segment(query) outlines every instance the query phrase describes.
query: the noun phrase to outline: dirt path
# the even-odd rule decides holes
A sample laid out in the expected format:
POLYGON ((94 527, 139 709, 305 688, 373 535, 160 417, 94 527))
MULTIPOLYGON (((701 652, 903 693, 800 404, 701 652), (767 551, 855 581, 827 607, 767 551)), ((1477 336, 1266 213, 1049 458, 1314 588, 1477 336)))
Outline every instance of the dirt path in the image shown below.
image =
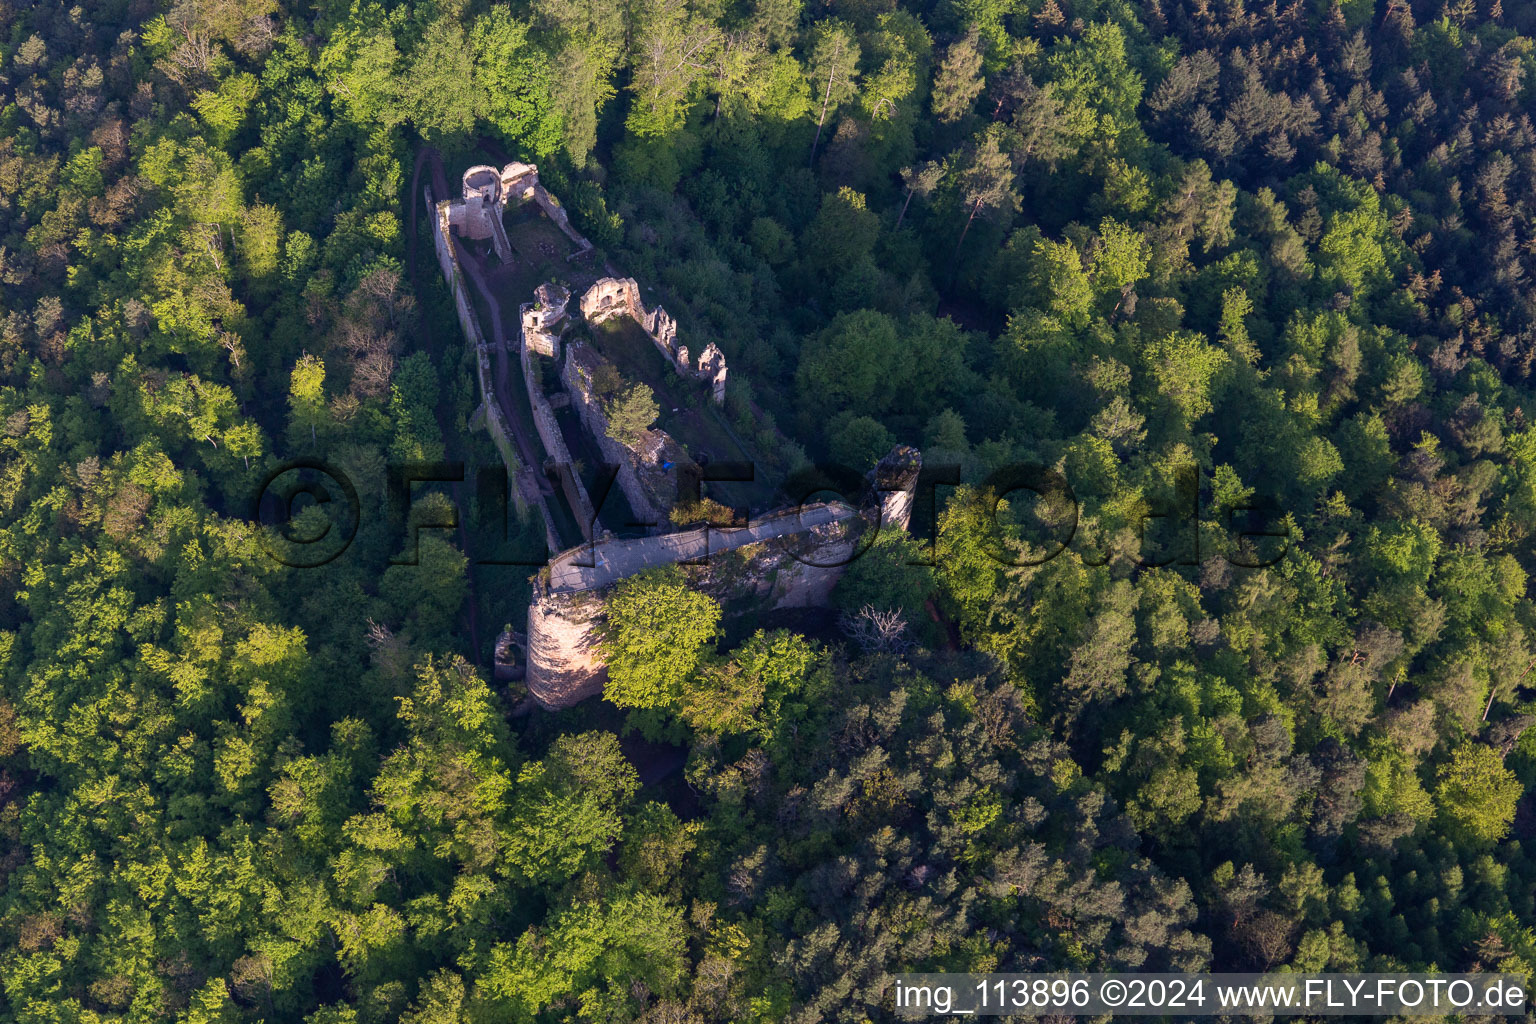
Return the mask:
MULTIPOLYGON (((493 291, 486 282, 482 268, 466 253, 460 251, 460 263, 471 283, 485 302, 490 314, 490 328, 495 364, 495 398, 505 412, 512 408, 510 355, 501 307, 493 291)), ((542 442, 529 436, 521 418, 509 414, 505 416, 524 466, 531 468, 543 465, 542 442)), ((548 499, 555 496, 552 484, 541 474, 535 474, 539 491, 548 499)))
POLYGON ((925 608, 931 620, 942 627, 945 631, 948 649, 952 651, 958 651, 961 646, 958 628, 954 622, 944 617, 938 608, 934 600, 931 598, 925 601, 925 608))

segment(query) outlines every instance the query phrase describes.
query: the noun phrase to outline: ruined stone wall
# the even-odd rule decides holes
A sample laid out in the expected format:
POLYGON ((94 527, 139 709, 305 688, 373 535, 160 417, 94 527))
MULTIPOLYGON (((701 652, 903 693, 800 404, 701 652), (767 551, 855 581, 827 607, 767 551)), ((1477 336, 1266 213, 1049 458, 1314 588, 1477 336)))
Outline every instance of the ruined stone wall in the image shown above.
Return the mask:
POLYGON ((560 339, 558 335, 538 328, 529 323, 525 317, 522 327, 522 340, 521 345, 533 353, 558 361, 560 357, 560 339))
MULTIPOLYGON (((522 375, 536 429, 548 456, 559 466, 567 467, 561 472, 561 484, 574 512, 580 520, 579 525, 584 535, 590 540, 596 516, 589 494, 574 469, 574 461, 560 429, 553 410, 534 371, 534 353, 526 331, 519 330, 519 353, 522 375)), ((520 322, 526 322, 531 303, 521 306, 520 322)))
POLYGON ((590 323, 596 324, 615 316, 627 315, 638 323, 668 363, 679 375, 704 381, 710 388, 712 400, 717 404, 723 404, 728 373, 724 355, 712 341, 700 356, 696 369, 690 362, 688 346, 678 344, 676 320, 659 305, 648 312, 644 307, 634 278, 603 278, 594 283, 579 301, 583 316, 590 323))
MULTIPOLYGON (((481 403, 486 427, 504 460, 510 475, 516 475, 520 464, 511 441, 511 433, 496 397, 490 351, 468 297, 458 256, 454 248, 450 225, 449 201, 437 203, 433 226, 434 244, 445 279, 451 291, 462 330, 475 352, 481 403)), ((517 499, 521 510, 525 506, 520 494, 517 499)), ((432 195, 428 189, 427 198, 430 205, 432 195)))
POLYGON ((815 527, 793 540, 788 544, 794 553, 784 550, 773 553, 761 568, 749 565, 748 572, 764 572, 763 580, 768 586, 767 600, 772 608, 797 607, 822 607, 829 603, 833 588, 846 572, 847 564, 853 559, 858 539, 835 527, 815 527))
POLYGON ((535 288, 535 301, 531 304, 524 304, 521 309, 521 321, 525 345, 536 353, 558 361, 561 355, 560 344, 560 334, 564 328, 566 306, 569 300, 569 291, 563 287, 549 281, 535 288))
MULTIPOLYGON (((726 381, 728 372, 724 356, 715 343, 711 342, 700 356, 696 376, 707 382, 710 386, 712 399, 718 406, 724 403, 726 381)), ((686 355, 683 360, 686 365, 686 355)))
POLYGON ((629 316, 644 325, 646 314, 639 297, 638 285, 633 278, 602 278, 589 287, 580 300, 580 307, 584 318, 590 323, 596 324, 615 316, 629 316))
POLYGON ((599 402, 581 368, 583 345, 578 342, 568 346, 561 379, 583 427, 599 448, 605 461, 619 466, 617 483, 637 518, 642 522, 667 523, 670 504, 664 506, 640 480, 635 453, 608 435, 608 422, 599 402))
POLYGON ((519 203, 530 201, 537 203, 546 215, 579 247, 579 251, 570 255, 567 260, 577 258, 593 248, 592 243, 574 229, 564 208, 540 183, 535 165, 512 162, 502 169, 502 201, 504 205, 513 202, 519 203))
MULTIPOLYGON (((856 519, 807 527, 787 535, 738 550, 732 559, 717 558, 724 571, 707 571, 695 585, 722 603, 744 597, 755 597, 764 608, 817 607, 828 604, 833 589, 857 555, 863 529, 874 524, 867 512, 856 519)), ((790 508, 760 517, 754 523, 766 523, 801 516, 801 510, 790 508)))
POLYGON ((552 551, 562 546, 554 528, 554 521, 531 474, 531 467, 522 466, 518 459, 504 411, 496 397, 490 351, 468 296, 458 255, 453 243, 451 220, 451 203, 447 200, 435 203, 429 186, 424 191, 428 208, 435 211, 432 221, 434 246, 445 281, 449 287, 464 335, 475 351, 480 401, 474 420, 488 431, 514 485, 512 491, 519 515, 526 515, 531 501, 537 507, 546 531, 546 542, 552 551))
POLYGON ((836 512, 836 506, 815 505, 781 510, 755 520, 748 531, 700 527, 659 538, 611 540, 598 547, 571 549, 555 557, 536 585, 529 611, 527 682, 532 697, 547 709, 563 708, 601 692, 607 673, 597 646, 604 598, 616 581, 616 568, 636 560, 633 552, 659 540, 667 544, 663 557, 673 559, 705 551, 702 567, 688 566, 694 585, 720 600, 754 595, 767 607, 825 607, 846 569, 870 540, 860 527, 906 528, 922 460, 916 450, 903 446, 891 451, 869 475, 876 490, 861 510, 836 512), (566 567, 575 559, 590 569, 573 572, 566 567))
MULTIPOLYGON (((854 518, 810 527, 730 552, 729 534, 712 527, 701 527, 667 536, 686 550, 690 540, 713 535, 720 547, 702 569, 690 568, 696 586, 720 600, 753 594, 768 608, 825 606, 861 540, 854 531, 854 518)), ((598 647, 599 632, 604 622, 604 602, 612 585, 586 591, 557 591, 542 577, 536 584, 528 615, 526 684, 535 701, 549 710, 561 709, 600 693, 607 680, 606 666, 598 647)), ((602 546, 603 557, 611 561, 621 560, 626 541, 611 540, 602 546)), ((585 547, 564 552, 551 562, 578 557, 590 566, 594 551, 585 547)), ((761 518, 760 524, 802 515, 802 509, 787 509, 761 518)))
POLYGON ((502 218, 504 207, 501 171, 487 165, 478 165, 467 169, 462 177, 462 201, 453 203, 450 209, 450 221, 462 237, 479 240, 490 239, 499 258, 505 263, 511 260, 511 249, 502 218))
POLYGON ((677 343, 677 326, 674 318, 659 305, 655 309, 646 314, 641 324, 656 345, 670 358, 675 368, 679 368, 685 373, 687 365, 686 347, 679 350, 677 343))

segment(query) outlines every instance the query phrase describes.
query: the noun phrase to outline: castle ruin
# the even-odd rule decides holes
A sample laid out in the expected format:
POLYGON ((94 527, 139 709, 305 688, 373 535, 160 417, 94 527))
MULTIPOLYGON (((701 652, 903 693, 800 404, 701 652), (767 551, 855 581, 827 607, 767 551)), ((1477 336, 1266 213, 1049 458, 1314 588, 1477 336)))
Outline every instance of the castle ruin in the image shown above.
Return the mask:
POLYGON ((771 512, 744 526, 723 528, 707 525, 662 536, 605 542, 560 553, 537 578, 528 618, 525 681, 531 697, 546 709, 562 709, 601 692, 607 677, 599 640, 605 620, 604 593, 622 579, 648 569, 679 563, 690 567, 691 583, 720 601, 752 597, 764 608, 826 606, 837 581, 872 539, 868 531, 886 528, 908 529, 921 461, 916 450, 901 445, 885 457, 870 475, 874 488, 859 509, 844 503, 812 503, 771 512))
POLYGON ((535 290, 533 303, 522 308, 522 328, 527 347, 533 352, 558 361, 560 357, 560 337, 570 296, 568 289, 551 282, 545 282, 535 290))
POLYGON ((713 400, 718 406, 724 403, 727 369, 723 353, 712 341, 701 354, 696 370, 689 362, 688 346, 678 345, 676 321, 659 305, 648 312, 640 299, 638 286, 633 278, 610 278, 596 281, 581 298, 580 305, 583 317, 590 323, 600 323, 615 316, 627 316, 638 323, 668 363, 680 376, 701 378, 709 383, 713 400))
POLYGON ((473 422, 489 431, 517 486, 519 508, 540 511, 550 549, 560 551, 535 578, 525 637, 508 634, 497 644, 497 678, 524 678, 532 699, 546 709, 563 708, 601 692, 606 676, 599 643, 607 590, 627 576, 669 564, 687 565, 693 584, 721 599, 753 597, 764 607, 823 606, 869 528, 907 527, 920 459, 910 448, 895 449, 871 472, 871 496, 859 506, 819 503, 770 511, 744 524, 675 529, 669 519, 687 468, 698 471, 689 450, 659 428, 648 429, 630 445, 611 437, 599 379, 618 380, 618 370, 590 343, 565 338, 573 326, 568 281, 547 280, 519 295, 497 295, 492 279, 506 280, 559 256, 550 239, 566 238, 573 247, 554 276, 576 281, 582 324, 593 325, 624 315, 639 325, 679 380, 709 393, 707 407, 723 405, 728 371, 723 352, 711 341, 693 364, 675 321, 660 305, 646 309, 634 278, 586 276, 579 268, 594 247, 571 226, 566 212, 539 182, 536 166, 514 162, 500 169, 480 164, 463 172, 461 197, 438 197, 427 187, 435 247, 466 338, 475 353, 481 402, 473 422), (574 468, 573 445, 592 451, 618 469, 615 482, 649 536, 618 537, 600 525, 594 503, 574 468), (514 354, 533 437, 503 405, 520 400, 503 379, 514 354), (533 243, 508 231, 509 212, 536 226, 542 216, 559 231, 533 243), (562 542, 552 511, 562 497, 581 534, 573 547, 562 542), (543 486, 519 450, 543 454, 541 469, 560 483, 558 493, 543 486), (491 317, 493 345, 487 341, 470 285, 491 317), (501 310, 516 303, 517 317, 503 323, 501 310), (525 665, 502 664, 525 651, 525 665))

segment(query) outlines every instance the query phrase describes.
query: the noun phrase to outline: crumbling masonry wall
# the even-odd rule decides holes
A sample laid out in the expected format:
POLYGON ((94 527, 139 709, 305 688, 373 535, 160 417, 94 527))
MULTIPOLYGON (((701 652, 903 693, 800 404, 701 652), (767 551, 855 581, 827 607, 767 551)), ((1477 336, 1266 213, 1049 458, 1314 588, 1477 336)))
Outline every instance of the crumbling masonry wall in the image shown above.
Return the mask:
POLYGON ((578 258, 593 249, 592 243, 572 227, 567 213, 540 183, 536 165, 513 162, 500 169, 487 165, 478 165, 468 168, 462 177, 462 199, 454 200, 450 213, 450 223, 465 238, 480 240, 491 239, 498 257, 505 263, 513 257, 503 221, 504 212, 508 206, 518 206, 531 201, 537 204, 549 218, 579 249, 567 259, 578 258))
MULTIPOLYGON (((561 472, 561 486, 577 516, 584 536, 591 540, 596 516, 589 494, 574 469, 574 461, 562 434, 554 413, 533 366, 535 355, 529 341, 529 332, 525 329, 519 329, 519 353, 522 375, 536 429, 547 455, 561 472)), ((525 304, 521 309, 521 323, 527 324, 531 304, 525 304)))
MULTIPOLYGON (((438 203, 439 255, 454 291, 466 332, 475 343, 480 363, 482 406, 477 416, 484 416, 494 438, 501 434, 497 445, 513 474, 517 463, 509 445, 501 442, 511 436, 492 383, 488 348, 459 280, 460 267, 452 232, 473 239, 491 239, 499 260, 510 262, 513 257, 503 221, 506 206, 534 201, 579 248, 576 257, 590 251, 593 245, 570 226, 568 215, 540 184, 535 165, 512 162, 499 170, 486 164, 471 167, 462 175, 463 199, 438 203)), ((536 302, 520 306, 518 337, 520 366, 536 431, 551 461, 560 469, 560 483, 584 536, 590 541, 596 517, 588 492, 574 469, 574 461, 532 367, 531 351, 559 357, 558 333, 570 293, 549 282, 536 289, 536 302)), ((552 520, 538 491, 548 535, 553 538, 552 520)))
POLYGON ((746 528, 726 529, 704 526, 658 538, 619 540, 571 549, 556 556, 536 581, 528 616, 526 684, 533 699, 547 709, 562 709, 601 692, 607 672, 599 646, 605 595, 618 580, 653 566, 656 560, 635 557, 642 548, 663 543, 672 554, 668 561, 705 564, 695 584, 718 599, 754 595, 768 607, 819 607, 828 604, 834 587, 865 541, 854 529, 858 521, 881 528, 908 529, 920 463, 918 452, 903 445, 892 451, 872 472, 875 495, 862 511, 816 504, 769 513, 746 528), (736 560, 731 572, 715 572, 729 552, 736 560))
POLYGON ((479 240, 490 239, 499 258, 504 262, 511 260, 511 249, 502 218, 504 206, 503 198, 502 175, 496 168, 484 165, 468 168, 462 177, 463 200, 450 204, 449 215, 451 225, 462 237, 479 240))
MULTIPOLYGON (((451 291, 462 330, 475 351, 481 403, 476 415, 484 417, 486 427, 511 476, 515 476, 520 465, 511 441, 511 434, 500 406, 496 399, 490 351, 468 298, 458 257, 452 241, 450 203, 445 201, 432 205, 432 196, 429 188, 425 195, 430 208, 434 208, 433 227, 434 245, 442 271, 451 291)), ((517 499, 521 510, 526 507, 520 493, 517 499)))
MULTIPOLYGON (((430 186, 426 190, 427 205, 437 214, 433 219, 434 243, 445 278, 453 294, 461 325, 476 353, 481 402, 472 422, 486 427, 517 486, 514 491, 521 512, 533 501, 544 519, 547 541, 552 549, 560 547, 549 508, 533 478, 534 467, 521 467, 512 444, 506 414, 496 397, 490 350, 465 290, 463 269, 454 234, 471 239, 491 239, 498 258, 507 263, 513 256, 502 219, 507 205, 534 201, 579 248, 576 257, 593 249, 591 243, 572 228, 566 213, 539 183, 536 166, 514 162, 499 170, 486 164, 468 168, 461 178, 463 198, 435 201, 430 186)), ((537 432, 554 462, 565 467, 560 483, 588 540, 595 520, 590 498, 572 466, 572 460, 549 405, 530 372, 528 326, 531 303, 523 307, 518 341, 523 375, 537 432)), ((558 315, 536 314, 537 335, 554 356, 559 353, 552 335, 570 295, 555 285, 542 285, 536 295, 552 307, 558 302, 558 315)))
POLYGON ((547 544, 552 550, 561 546, 554 529, 554 521, 540 491, 529 480, 530 468, 521 466, 514 447, 504 411, 496 397, 490 350, 467 294, 462 269, 452 233, 452 201, 435 202, 431 188, 427 187, 424 191, 433 231, 434 246, 444 278, 450 289, 462 330, 475 353, 480 401, 472 422, 485 428, 490 435, 511 479, 518 483, 512 490, 520 516, 525 514, 531 501, 537 509, 545 526, 547 544))
POLYGON ((638 454, 608 435, 608 421, 585 370, 589 358, 601 358, 578 341, 567 347, 561 379, 580 421, 601 452, 605 462, 619 466, 616 482, 639 521, 661 524, 667 522, 671 503, 654 494, 641 480, 638 454))
POLYGON ((510 203, 520 204, 530 201, 535 202, 566 236, 578 246, 578 251, 567 257, 568 262, 584 255, 593 248, 592 243, 574 229, 570 223, 568 214, 559 203, 540 183, 536 165, 513 162, 505 166, 501 172, 501 201, 503 208, 510 203))
MULTIPOLYGON (((606 622, 605 602, 612 585, 593 590, 561 591, 542 578, 536 582, 529 610, 525 684, 536 703, 549 710, 558 710, 600 694, 607 680, 606 664, 599 648, 601 631, 606 622)), ((744 572, 727 580, 711 580, 706 570, 695 584, 718 599, 755 594, 767 608, 825 605, 855 545, 845 521, 812 527, 789 535, 784 543, 759 545, 745 561, 744 572)), ((713 534, 706 546, 724 555, 731 535, 707 526, 669 536, 685 549, 691 540, 713 534)), ((610 541, 596 549, 604 559, 621 558, 623 541, 610 541)), ((583 545, 556 558, 594 558, 594 549, 583 545)), ((778 518, 799 515, 798 509, 777 513, 778 518)))
POLYGON ((652 310, 646 310, 640 297, 638 283, 632 278, 610 278, 598 279, 580 299, 581 314, 589 323, 596 324, 616 316, 628 316, 639 324, 675 372, 684 377, 702 380, 710 386, 712 399, 717 404, 723 404, 728 371, 723 353, 712 341, 701 354, 696 370, 691 363, 688 346, 678 344, 676 321, 659 305, 652 310))
POLYGON ((523 344, 537 354, 557 360, 561 357, 560 338, 566 322, 565 314, 570 295, 567 289, 551 282, 546 282, 535 289, 534 303, 521 306, 520 321, 524 337, 523 344))

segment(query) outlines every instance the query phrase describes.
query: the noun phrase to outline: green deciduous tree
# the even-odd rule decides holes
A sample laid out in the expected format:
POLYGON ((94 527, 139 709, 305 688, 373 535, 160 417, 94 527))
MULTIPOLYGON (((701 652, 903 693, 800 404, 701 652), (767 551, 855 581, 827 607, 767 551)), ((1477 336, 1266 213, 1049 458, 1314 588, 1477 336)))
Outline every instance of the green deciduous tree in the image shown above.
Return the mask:
POLYGON ((317 68, 328 90, 351 119, 362 125, 381 124, 392 127, 408 115, 398 104, 399 86, 397 79, 402 59, 390 24, 381 19, 350 19, 338 28, 320 54, 317 68))
POLYGON ((1136 110, 1142 95, 1143 79, 1130 63, 1123 28, 1111 22, 1097 22, 1088 26, 1080 39, 1060 44, 1052 52, 1047 61, 1055 96, 1061 102, 1064 122, 1070 133, 1082 143, 1113 146, 1123 137, 1139 131, 1136 110))
POLYGON ((833 598, 835 604, 846 611, 855 612, 867 605, 883 610, 899 610, 915 622, 919 616, 926 618, 924 603, 934 590, 933 570, 926 563, 930 553, 893 524, 885 524, 871 545, 850 565, 834 589, 833 598))
POLYGON ((622 890, 599 900, 577 902, 553 917, 547 927, 527 932, 515 945, 501 944, 492 949, 483 982, 488 994, 519 1019, 528 1019, 559 999, 574 997, 584 1018, 610 1018, 633 1013, 636 990, 668 995, 681 979, 684 968, 685 937, 682 912, 655 894, 622 890))
POLYGON ((813 164, 827 115, 854 96, 857 90, 858 65, 861 51, 851 27, 840 21, 826 20, 817 24, 805 72, 819 106, 817 130, 811 149, 811 160, 813 164))
POLYGON ((598 0, 537 0, 533 5, 533 18, 536 35, 551 54, 554 104, 563 131, 565 148, 578 166, 585 164, 597 140, 597 121, 602 108, 616 94, 611 80, 624 52, 625 18, 622 6, 598 0))
POLYGON ((600 862, 623 832, 621 813, 640 785, 634 769, 621 753, 615 735, 603 731, 559 736, 544 759, 525 766, 518 774, 512 821, 506 835, 506 864, 517 876, 533 884, 556 884, 600 862))
POLYGON ((1067 323, 1080 323, 1090 311, 1093 295, 1092 284, 1084 267, 1082 257, 1074 243, 1069 240, 1057 242, 1044 238, 1036 240, 1029 262, 1028 274, 1035 302, 1067 323))
POLYGON ((1450 761, 1441 767, 1434 797, 1440 811, 1456 834, 1472 845, 1490 844, 1499 840, 1507 833, 1523 789, 1514 773, 1505 768, 1497 751, 1488 746, 1467 742, 1455 748, 1450 761))
POLYGON ((621 707, 660 708, 675 705, 687 677, 697 668, 708 643, 715 637, 721 613, 719 605, 706 595, 690 588, 677 567, 640 573, 618 583, 607 600, 607 621, 602 631, 601 648, 608 667, 609 681, 605 690, 607 698, 621 707))
POLYGON ((465 138, 474 129, 477 118, 489 98, 482 90, 476 76, 475 54, 464 26, 457 17, 447 16, 430 23, 411 56, 409 72, 401 78, 400 102, 423 137, 434 142, 456 141, 465 138))
POLYGON ((306 354, 296 362, 291 377, 289 396, 289 416, 288 431, 290 443, 296 446, 315 444, 320 428, 329 424, 330 420, 324 393, 325 369, 323 361, 314 356, 306 354))
POLYGON ((732 653, 728 661, 707 666, 687 679, 677 713, 693 728, 707 732, 727 734, 755 731, 762 735, 770 734, 778 723, 785 703, 803 696, 822 658, 802 636, 781 629, 770 633, 759 630, 732 653))
POLYGON ((562 122, 553 104, 552 70, 549 55, 529 41, 529 25, 512 17, 507 8, 496 7, 475 21, 468 40, 474 60, 474 85, 483 97, 485 118, 510 142, 539 158, 553 153, 562 142, 562 122))
POLYGON ((632 76, 630 87, 636 95, 625 125, 631 134, 642 138, 665 137, 680 127, 691 92, 710 70, 710 62, 719 44, 719 30, 704 9, 694 7, 685 0, 645 0, 632 8, 633 36, 630 52, 632 76))
POLYGON ((820 417, 830 417, 836 409, 877 418, 901 400, 903 413, 912 414, 936 411, 945 392, 962 385, 965 378, 963 359, 964 335, 951 320, 922 315, 900 320, 869 309, 840 315, 805 347, 797 379, 804 406, 820 417))

